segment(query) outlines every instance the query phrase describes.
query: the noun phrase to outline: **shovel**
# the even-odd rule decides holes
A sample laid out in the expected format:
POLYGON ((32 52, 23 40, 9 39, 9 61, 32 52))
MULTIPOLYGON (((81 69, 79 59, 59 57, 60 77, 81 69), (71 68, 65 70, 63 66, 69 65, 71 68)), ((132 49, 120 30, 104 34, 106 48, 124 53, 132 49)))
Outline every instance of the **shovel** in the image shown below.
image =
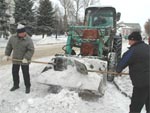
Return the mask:
MULTIPOLYGON (((58 57, 57 59, 56 57, 53 63, 51 62, 47 62, 35 61, 32 60, 28 62, 32 63, 36 63, 45 64, 49 64, 54 66, 54 70, 57 71, 62 71, 66 69, 67 69, 67 67, 66 60, 58 57)), ((42 72, 44 72, 52 68, 53 67, 46 66, 43 70, 42 72)), ((13 61, 17 61, 21 62, 23 60, 15 59, 10 59, 13 61)))
POLYGON ((94 70, 88 70, 85 65, 85 64, 82 63, 76 60, 75 59, 75 63, 77 71, 82 74, 87 75, 89 71, 90 72, 94 72, 98 73, 107 74, 120 75, 129 75, 129 73, 119 73, 110 71, 106 71, 94 70))
MULTIPOLYGON (((57 65, 55 63, 47 62, 35 61, 32 60, 28 62, 35 63, 46 64, 57 65)), ((18 59, 8 59, 14 61, 22 62, 22 60, 18 59)))

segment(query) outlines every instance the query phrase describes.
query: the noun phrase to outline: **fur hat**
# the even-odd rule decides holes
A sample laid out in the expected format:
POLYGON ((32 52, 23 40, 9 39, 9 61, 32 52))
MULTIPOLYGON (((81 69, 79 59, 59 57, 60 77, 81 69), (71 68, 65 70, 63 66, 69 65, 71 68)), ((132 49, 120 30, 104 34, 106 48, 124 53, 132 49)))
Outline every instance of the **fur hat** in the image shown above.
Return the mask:
POLYGON ((17 33, 19 33, 26 32, 25 27, 24 25, 20 24, 18 24, 17 29, 17 33))
POLYGON ((139 31, 135 31, 133 32, 128 36, 128 40, 132 40, 141 41, 142 39, 142 37, 139 31))

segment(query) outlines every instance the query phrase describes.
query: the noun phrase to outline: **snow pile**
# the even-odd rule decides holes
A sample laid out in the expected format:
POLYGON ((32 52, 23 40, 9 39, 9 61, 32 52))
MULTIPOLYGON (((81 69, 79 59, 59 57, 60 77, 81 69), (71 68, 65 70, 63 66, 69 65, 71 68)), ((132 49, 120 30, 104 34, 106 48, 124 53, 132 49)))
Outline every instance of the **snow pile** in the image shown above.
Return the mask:
MULTIPOLYGON (((87 97, 89 101, 82 100, 75 91, 70 91, 66 89, 64 89, 57 94, 51 94, 49 90, 49 86, 44 85, 40 84, 37 82, 37 78, 42 74, 40 73, 45 66, 46 65, 40 64, 31 64, 30 68, 31 80, 32 87, 31 88, 31 93, 27 95, 24 90, 25 90, 22 72, 18 73, 20 74, 20 88, 14 92, 10 92, 9 90, 12 86, 12 82, 11 69, 12 68, 11 64, 5 65, 4 66, 0 64, 0 96, 0 113, 127 113, 129 110, 130 99, 122 94, 114 85, 114 84, 107 82, 106 88, 105 95, 102 97, 95 98, 91 96, 87 97)), ((129 77, 124 75, 125 76, 117 77, 116 76, 115 80, 123 90, 129 94, 131 94, 132 90, 132 86, 129 77)), ((1 38, 0 39, 0 47, 1 53, 3 52, 3 48, 1 47, 5 47, 7 41, 1 38)), ((41 37, 35 36, 36 37, 32 37, 35 44, 36 44, 36 42, 40 44, 40 41, 42 44, 41 37)), ((37 59, 37 60, 41 61, 49 61, 49 58, 45 58, 41 59, 37 59)), ((52 74, 57 77, 58 72, 56 72, 52 74)), ((123 46, 123 47, 127 47, 127 43, 125 42, 123 46)), ((140 113, 145 113, 145 109, 142 109, 144 110, 140 113)), ((46 45, 47 43, 46 39, 42 39, 45 40, 46 45)), ((97 65, 97 62, 92 62, 97 65)), ((63 75, 65 73, 59 72, 63 75)), ((50 73, 48 77, 51 77, 50 73)), ((71 72, 75 72, 75 70, 71 72)), ((44 40, 43 43, 44 45, 44 40)))
MULTIPOLYGON (((108 62, 97 59, 92 60, 94 59, 81 58, 79 59, 71 57, 68 57, 67 62, 66 60, 67 69, 66 69, 62 71, 55 71, 56 70, 51 67, 52 68, 42 73, 41 74, 38 78, 38 80, 39 82, 49 84, 60 85, 64 87, 84 89, 96 91, 100 90, 99 88, 100 82, 102 86, 105 85, 102 81, 104 80, 104 78, 102 74, 98 74, 94 72, 90 72, 87 74, 86 75, 81 73, 79 70, 85 71, 86 72, 88 70, 82 70, 82 65, 86 65, 87 68, 92 70, 99 70, 99 69, 104 71, 107 70, 107 63, 108 62), (92 69, 90 67, 91 65, 92 69), (57 72, 57 74, 55 73, 57 72), (80 61, 82 62, 79 62, 80 61)), ((66 59, 65 57, 61 57, 61 58, 66 59)), ((106 82, 106 78, 105 81, 103 82, 106 82)), ((103 87, 102 88, 103 90, 103 87)))
POLYGON ((117 77, 116 76, 115 81, 121 90, 131 97, 132 95, 132 89, 133 87, 130 79, 129 76, 124 75, 121 77, 117 77), (126 84, 121 83, 124 81, 126 81, 126 84))
POLYGON ((59 112, 64 113, 77 113, 76 110, 77 105, 79 105, 81 101, 81 99, 79 98, 77 93, 68 91, 68 90, 63 89, 60 93, 56 94, 50 94, 46 96, 43 98, 44 97, 38 98, 30 98, 25 102, 21 104, 21 105, 16 113, 61 113, 59 112), (73 111, 75 112, 72 112, 73 111))
MULTIPOLYGON (((12 85, 11 70, 11 65, 1 66, 0 69, 0 97, 1 95, 0 102, 0 113, 127 113, 129 110, 130 99, 121 94, 116 88, 113 84, 108 82, 106 87, 105 96, 93 99, 91 99, 95 101, 85 101, 80 98, 77 93, 73 91, 69 91, 65 89, 64 89, 60 92, 57 94, 53 94, 48 91, 48 86, 42 85, 37 83, 36 79, 39 75, 41 69, 44 65, 35 64, 31 64, 31 72, 30 70, 31 76, 31 82, 32 86, 31 89, 31 93, 28 95, 25 94, 24 89, 24 84, 22 80, 20 82, 20 87, 17 91, 13 92, 10 92, 9 89, 12 85)), ((119 82, 120 81, 119 85, 124 87, 125 90, 130 89, 128 85, 129 84, 131 85, 128 79, 128 78, 121 79, 122 77, 126 77, 128 76, 124 76, 116 78, 119 82)), ((89 98, 89 99, 94 97, 91 96, 87 97, 89 98)), ((144 110, 140 113, 144 113, 145 110, 144 110)), ((22 78, 22 74, 20 74, 20 77, 22 78)), ((57 75, 57 73, 54 74, 57 75)))

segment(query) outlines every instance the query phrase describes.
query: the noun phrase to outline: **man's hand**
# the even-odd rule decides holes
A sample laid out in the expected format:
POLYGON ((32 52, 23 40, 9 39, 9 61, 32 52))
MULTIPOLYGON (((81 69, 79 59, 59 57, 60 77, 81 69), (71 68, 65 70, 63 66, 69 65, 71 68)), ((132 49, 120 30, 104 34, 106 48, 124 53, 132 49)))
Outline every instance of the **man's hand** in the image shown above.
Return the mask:
POLYGON ((28 60, 24 58, 22 61, 22 63, 26 63, 27 65, 28 61, 28 60))
POLYGON ((5 56, 1 59, 4 61, 8 61, 10 59, 9 56, 5 56))

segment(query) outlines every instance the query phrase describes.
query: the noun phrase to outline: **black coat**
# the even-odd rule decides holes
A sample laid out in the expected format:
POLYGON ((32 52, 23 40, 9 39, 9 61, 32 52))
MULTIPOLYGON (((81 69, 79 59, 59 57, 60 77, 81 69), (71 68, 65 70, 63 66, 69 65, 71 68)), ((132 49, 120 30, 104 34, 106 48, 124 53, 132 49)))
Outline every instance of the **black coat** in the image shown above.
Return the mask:
POLYGON ((128 51, 124 53, 122 58, 118 64, 116 70, 116 72, 120 73, 122 70, 128 66, 129 66, 129 73, 133 86, 138 87, 140 87, 149 86, 150 78, 149 80, 150 72, 150 46, 146 44, 142 41, 140 42, 139 42, 131 46, 128 51))

